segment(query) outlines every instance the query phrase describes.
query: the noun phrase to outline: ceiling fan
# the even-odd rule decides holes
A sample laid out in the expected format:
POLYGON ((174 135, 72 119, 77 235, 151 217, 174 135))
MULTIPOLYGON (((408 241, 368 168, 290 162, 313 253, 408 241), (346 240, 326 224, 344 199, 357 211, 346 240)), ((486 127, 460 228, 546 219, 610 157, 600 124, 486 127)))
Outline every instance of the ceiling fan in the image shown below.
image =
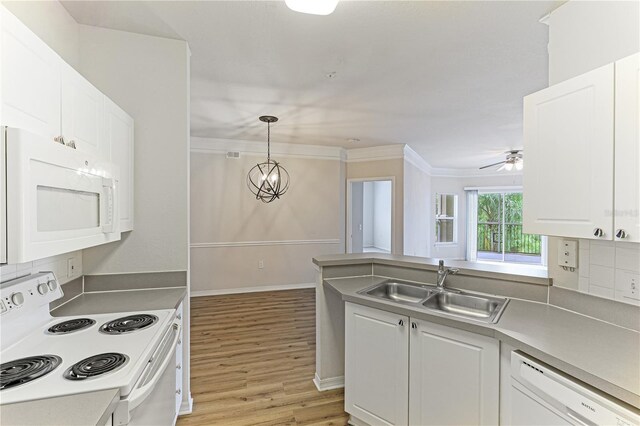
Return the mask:
POLYGON ((512 150, 505 152, 506 160, 495 163, 478 168, 480 169, 484 169, 492 167, 498 165, 502 165, 495 171, 500 171, 505 170, 510 171, 514 169, 519 171, 523 169, 523 155, 522 150, 512 150))

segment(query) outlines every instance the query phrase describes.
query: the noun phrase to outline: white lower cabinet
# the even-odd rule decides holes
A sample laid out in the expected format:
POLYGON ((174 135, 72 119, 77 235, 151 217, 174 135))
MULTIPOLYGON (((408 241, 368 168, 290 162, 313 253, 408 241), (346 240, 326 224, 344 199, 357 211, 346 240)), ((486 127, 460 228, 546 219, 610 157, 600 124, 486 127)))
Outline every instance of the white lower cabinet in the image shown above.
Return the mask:
POLYGON ((409 378, 409 425, 497 425, 499 416, 499 342, 492 338, 416 319, 411 319, 409 378))
POLYGON ((345 410, 358 421, 373 425, 497 425, 499 421, 499 342, 492 338, 437 324, 347 302, 345 320, 345 410))
POLYGON ((182 343, 184 334, 183 323, 183 303, 180 304, 176 311, 176 322, 180 324, 181 329, 179 339, 176 348, 176 363, 175 367, 176 371, 176 385, 175 408, 176 415, 180 412, 181 404, 182 406, 183 376, 182 362, 183 360, 183 345, 182 343))
POLYGON ((409 317, 350 303, 346 303, 345 334, 345 410, 360 420, 372 425, 407 425, 408 419, 407 402, 408 398, 409 317))

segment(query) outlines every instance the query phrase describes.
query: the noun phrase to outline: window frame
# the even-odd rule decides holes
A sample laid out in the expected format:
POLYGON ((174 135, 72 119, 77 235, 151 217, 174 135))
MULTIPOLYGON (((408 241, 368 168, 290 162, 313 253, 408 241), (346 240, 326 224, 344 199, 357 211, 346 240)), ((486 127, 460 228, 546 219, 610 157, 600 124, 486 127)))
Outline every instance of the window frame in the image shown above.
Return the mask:
POLYGON ((458 222, 459 218, 458 209, 459 203, 458 198, 458 194, 449 192, 435 192, 434 203, 435 210, 434 213, 434 223, 435 227, 434 236, 434 246, 442 247, 443 246, 457 246, 459 242, 458 239, 458 222), (452 226, 453 230, 452 241, 448 241, 438 242, 438 221, 443 219, 452 221, 452 226), (438 205, 441 205, 438 199, 442 196, 453 196, 453 216, 446 216, 438 215, 438 205))

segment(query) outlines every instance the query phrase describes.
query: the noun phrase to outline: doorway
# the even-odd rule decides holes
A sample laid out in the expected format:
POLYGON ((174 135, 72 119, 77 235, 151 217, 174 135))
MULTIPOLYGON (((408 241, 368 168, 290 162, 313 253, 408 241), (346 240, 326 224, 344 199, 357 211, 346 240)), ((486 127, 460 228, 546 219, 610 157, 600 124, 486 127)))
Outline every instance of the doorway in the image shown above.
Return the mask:
POLYGON ((369 252, 384 253, 393 253, 392 231, 393 227, 393 180, 388 178, 379 179, 355 180, 348 180, 348 191, 347 234, 347 253, 365 253, 369 252))

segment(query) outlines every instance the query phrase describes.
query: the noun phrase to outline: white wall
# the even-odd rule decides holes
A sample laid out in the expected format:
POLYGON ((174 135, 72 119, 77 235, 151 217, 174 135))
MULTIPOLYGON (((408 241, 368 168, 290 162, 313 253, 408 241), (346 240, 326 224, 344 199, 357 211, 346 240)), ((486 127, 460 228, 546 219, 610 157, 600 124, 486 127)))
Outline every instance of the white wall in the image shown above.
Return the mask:
MULTIPOLYGON (((338 159, 304 158, 271 153, 290 173, 291 187, 281 199, 268 204, 257 201, 246 186, 246 177, 250 168, 266 158, 264 154, 250 154, 241 152, 239 159, 227 159, 223 153, 200 151, 191 153, 191 232, 192 236, 191 257, 192 289, 193 294, 211 294, 252 289, 267 289, 273 286, 311 284, 315 281, 311 258, 318 255, 344 252, 345 195, 344 164, 338 159), (264 267, 260 270, 259 263, 262 259, 264 267)), ((194 141, 207 142, 206 139, 193 137, 194 141)), ((209 140, 213 147, 217 143, 209 140)))
POLYGON ((433 227, 430 224, 431 209, 433 204, 431 195, 431 177, 423 170, 417 167, 409 161, 404 161, 404 254, 408 255, 426 257, 430 257, 430 241, 433 227))
MULTIPOLYGON (((605 1, 585 2, 572 0, 564 4, 552 12, 548 19, 549 31, 549 81, 551 85, 576 76, 640 51, 640 1, 605 1)), ((602 296, 621 298, 623 278, 629 273, 640 273, 640 244, 600 241, 578 240, 580 256, 578 267, 575 271, 565 271, 557 265, 557 246, 559 238, 550 236, 548 244, 548 262, 549 276, 554 279, 554 284, 583 291, 602 296), (626 259, 635 259, 635 265, 629 263, 626 259)))
POLYGON ((640 1, 580 1, 572 0, 555 9, 548 18, 549 32, 549 81, 551 85, 581 74, 640 51, 640 1))
POLYGON ((458 196, 458 210, 457 231, 458 239, 456 244, 436 245, 435 240, 435 233, 432 233, 430 238, 431 250, 431 257, 435 258, 450 259, 465 259, 466 253, 467 209, 465 187, 487 187, 518 186, 522 186, 522 174, 505 173, 492 176, 443 177, 432 177, 431 184, 431 195, 430 228, 435 227, 435 207, 433 203, 436 194, 453 194, 458 196))
POLYGON ((373 228, 374 224, 373 220, 374 210, 374 189, 373 182, 364 182, 363 185, 363 247, 370 247, 374 246, 373 228))
POLYGON ((391 204, 392 192, 392 181, 375 181, 373 185, 373 247, 389 251, 391 250, 391 214, 392 208, 391 204))
MULTIPOLYGON (((24 24, 67 62, 76 68, 79 61, 79 26, 58 1, 1 1, 3 6, 21 20, 24 24)), ((53 271, 60 282, 63 284, 82 275, 83 268, 82 263, 82 251, 78 251, 20 264, 3 265, 0 269, 0 281, 6 281, 24 275, 41 271, 53 271), (73 260, 75 266, 74 271, 70 276, 67 272, 67 263, 69 259, 73 260)))
POLYGON ((189 99, 190 91, 189 50, 186 42, 81 25, 80 36, 81 72, 95 85, 131 115, 135 121, 135 206, 135 230, 122 235, 121 241, 84 250, 84 271, 91 274, 183 270, 188 269, 189 119, 189 99))

